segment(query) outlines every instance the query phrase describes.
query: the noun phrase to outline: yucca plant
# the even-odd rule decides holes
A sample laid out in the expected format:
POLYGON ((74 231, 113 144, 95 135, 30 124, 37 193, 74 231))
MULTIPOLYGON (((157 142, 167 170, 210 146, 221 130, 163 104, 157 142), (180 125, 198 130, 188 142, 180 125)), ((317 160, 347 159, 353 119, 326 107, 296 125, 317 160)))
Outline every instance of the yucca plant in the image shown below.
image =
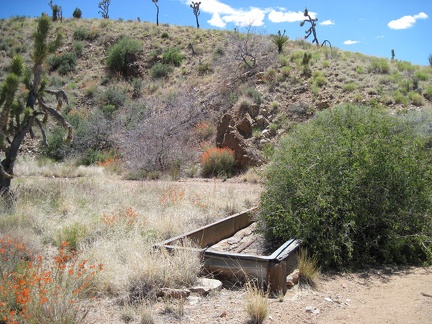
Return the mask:
POLYGON ((279 29, 278 32, 278 33, 272 37, 272 42, 277 46, 279 55, 283 50, 283 46, 287 43, 289 39, 288 36, 285 35, 286 31, 285 29, 283 33, 283 35, 279 29))

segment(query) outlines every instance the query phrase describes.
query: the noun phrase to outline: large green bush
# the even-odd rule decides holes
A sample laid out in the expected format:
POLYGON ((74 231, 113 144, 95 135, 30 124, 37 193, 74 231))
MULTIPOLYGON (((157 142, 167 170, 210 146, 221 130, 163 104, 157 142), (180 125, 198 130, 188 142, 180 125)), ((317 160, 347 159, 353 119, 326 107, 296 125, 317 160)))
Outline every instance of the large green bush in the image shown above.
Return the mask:
POLYGON ((426 134, 415 131, 413 123, 375 108, 347 105, 325 111, 319 114, 307 124, 300 125, 282 140, 268 171, 268 180, 261 199, 261 218, 267 239, 278 244, 290 238, 301 238, 309 250, 317 254, 323 268, 352 268, 375 264, 411 264, 432 263, 431 162, 430 145, 426 134))
POLYGON ((115 45, 111 46, 108 51, 107 62, 106 60, 108 66, 111 71, 121 73, 125 75, 135 74, 133 64, 138 61, 138 57, 142 49, 140 42, 131 38, 125 37, 118 41, 115 45))

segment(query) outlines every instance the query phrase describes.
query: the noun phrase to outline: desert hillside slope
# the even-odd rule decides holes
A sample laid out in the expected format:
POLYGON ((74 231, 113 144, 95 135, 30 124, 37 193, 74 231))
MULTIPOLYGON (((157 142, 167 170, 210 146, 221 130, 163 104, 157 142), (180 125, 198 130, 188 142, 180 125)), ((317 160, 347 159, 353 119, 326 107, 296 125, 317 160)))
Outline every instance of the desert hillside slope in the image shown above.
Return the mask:
MULTIPOLYGON (((86 164, 122 156, 124 170, 136 175, 164 171, 180 166, 182 175, 194 176, 200 152, 215 145, 231 147, 247 159, 238 162, 240 167, 258 165, 265 162, 278 138, 296 123, 305 121, 321 110, 345 103, 353 103, 386 107, 399 114, 414 109, 431 108, 432 98, 431 67, 413 65, 408 62, 373 57, 328 47, 319 48, 303 40, 287 40, 279 54, 273 35, 263 35, 260 31, 246 28, 233 31, 207 30, 134 21, 117 21, 94 19, 66 19, 53 23, 54 29, 63 33, 64 39, 62 47, 48 58, 47 70, 48 88, 63 88, 69 96, 69 103, 62 112, 75 128, 75 140, 70 148, 60 144, 58 131, 51 134, 50 147, 46 153, 54 159, 62 160, 71 156, 80 158, 86 164), (127 65, 123 71, 114 70, 108 61, 112 48, 123 39, 126 46, 137 44, 134 55, 127 56, 127 65), (231 140, 223 142, 224 136, 231 126, 237 129, 231 140)), ((35 19, 17 17, 0 21, 0 82, 5 78, 10 60, 16 54, 22 55, 30 67, 33 42, 32 35, 36 27, 35 19)))

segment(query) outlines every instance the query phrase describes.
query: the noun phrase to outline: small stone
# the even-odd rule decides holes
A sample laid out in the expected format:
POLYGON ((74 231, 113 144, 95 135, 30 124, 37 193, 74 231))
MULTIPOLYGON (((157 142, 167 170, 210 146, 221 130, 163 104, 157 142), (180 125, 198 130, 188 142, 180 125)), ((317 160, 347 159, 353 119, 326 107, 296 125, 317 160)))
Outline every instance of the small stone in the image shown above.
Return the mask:
POLYGON ((324 298, 324 299, 329 302, 333 302, 333 300, 331 298, 327 297, 324 298))

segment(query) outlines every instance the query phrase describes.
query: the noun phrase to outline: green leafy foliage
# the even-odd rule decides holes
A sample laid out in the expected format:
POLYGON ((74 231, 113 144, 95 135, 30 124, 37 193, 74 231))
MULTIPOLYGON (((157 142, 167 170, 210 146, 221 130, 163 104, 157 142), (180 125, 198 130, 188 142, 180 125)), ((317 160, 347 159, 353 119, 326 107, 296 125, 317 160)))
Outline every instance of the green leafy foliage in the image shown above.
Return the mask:
POLYGON ((305 246, 316 255, 324 268, 360 267, 369 264, 419 264, 432 262, 432 247, 430 243, 432 237, 431 196, 432 190, 429 139, 415 131, 414 124, 384 112, 375 107, 361 107, 348 105, 321 112, 307 124, 297 126, 291 134, 284 137, 268 171, 268 180, 261 199, 261 216, 267 240, 278 244, 290 238, 302 238, 305 246))

